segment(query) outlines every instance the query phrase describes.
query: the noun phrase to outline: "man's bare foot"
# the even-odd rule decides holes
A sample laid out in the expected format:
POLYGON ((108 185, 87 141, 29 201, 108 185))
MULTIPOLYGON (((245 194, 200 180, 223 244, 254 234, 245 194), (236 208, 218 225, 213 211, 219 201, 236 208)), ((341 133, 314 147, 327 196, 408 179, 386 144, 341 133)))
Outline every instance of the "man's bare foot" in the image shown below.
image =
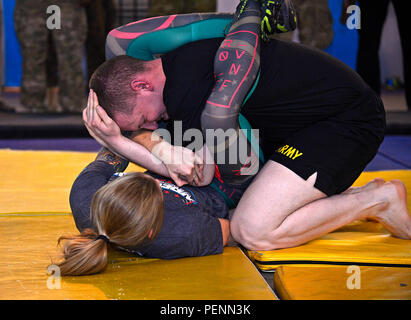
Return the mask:
POLYGON ((366 185, 359 187, 351 187, 342 193, 345 194, 350 194, 365 191, 375 189, 380 186, 382 186, 385 182, 385 180, 381 178, 376 178, 374 179, 366 184, 366 185))
POLYGON ((381 203, 387 204, 380 206, 373 218, 379 221, 393 236, 404 239, 411 239, 411 217, 407 208, 407 192, 403 183, 399 180, 392 180, 380 186, 375 190, 375 194, 381 201, 381 203))

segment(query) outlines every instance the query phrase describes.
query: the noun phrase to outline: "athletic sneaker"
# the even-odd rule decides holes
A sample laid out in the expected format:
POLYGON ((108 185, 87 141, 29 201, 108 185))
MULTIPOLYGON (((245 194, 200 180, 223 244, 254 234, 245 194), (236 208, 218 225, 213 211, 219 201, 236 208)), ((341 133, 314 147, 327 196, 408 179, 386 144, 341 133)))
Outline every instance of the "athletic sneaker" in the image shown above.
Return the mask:
POLYGON ((234 15, 235 19, 233 20, 239 20, 244 11, 245 11, 246 7, 248 7, 248 9, 256 11, 261 9, 261 4, 263 0, 240 0, 239 4, 237 5, 236 10, 234 15))
POLYGON ((290 0, 264 0, 262 4, 262 18, 261 25, 262 39, 267 41, 270 35, 277 33, 284 33, 290 31, 296 30, 297 21, 296 12, 290 0))

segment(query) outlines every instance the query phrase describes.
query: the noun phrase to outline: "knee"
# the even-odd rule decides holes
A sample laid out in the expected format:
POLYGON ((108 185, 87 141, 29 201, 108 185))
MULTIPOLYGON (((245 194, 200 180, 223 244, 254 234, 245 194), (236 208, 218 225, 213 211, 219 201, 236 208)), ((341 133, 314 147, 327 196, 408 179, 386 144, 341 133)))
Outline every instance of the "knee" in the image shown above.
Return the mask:
POLYGON ((244 247, 249 250, 272 250, 276 248, 266 231, 253 225, 249 223, 242 223, 235 219, 230 222, 230 229, 231 235, 233 239, 244 247))
POLYGON ((230 230, 232 238, 248 250, 274 250, 294 247, 303 243, 299 239, 291 236, 281 228, 270 227, 269 225, 261 223, 262 224, 254 224, 249 221, 245 222, 234 219, 230 222, 230 230))

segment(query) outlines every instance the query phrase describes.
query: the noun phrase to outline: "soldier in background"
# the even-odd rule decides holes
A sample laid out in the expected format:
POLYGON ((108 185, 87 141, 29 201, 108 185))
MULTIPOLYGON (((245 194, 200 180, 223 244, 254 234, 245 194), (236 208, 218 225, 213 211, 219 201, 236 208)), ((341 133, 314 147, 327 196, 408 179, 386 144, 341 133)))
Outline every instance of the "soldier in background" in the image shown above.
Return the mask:
MULTIPOLYGON (((3 53, 3 28, 2 15, 3 17, 2 8, 2 3, 0 0, 0 70, 4 70, 3 53)), ((2 71, 0 74, 0 111, 12 111, 6 105, 3 101, 1 97, 2 88, 4 83, 4 75, 2 71)))
POLYGON ((87 65, 87 76, 89 80, 94 71, 105 61, 105 45, 107 34, 116 27, 116 17, 117 11, 113 0, 94 0, 86 6, 86 10, 88 29, 86 43, 87 65))
MULTIPOLYGON (((291 0, 296 10, 297 16, 298 35, 299 37, 300 43, 320 49, 326 49, 331 43, 334 35, 333 28, 333 19, 328 4, 328 0, 312 0, 308 1, 304 0, 291 0)), ((292 32, 274 35, 274 37, 284 40, 293 40, 294 35, 292 32)))
MULTIPOLYGON (((377 94, 381 95, 381 78, 380 69, 379 50, 381 41, 382 31, 388 11, 388 6, 390 1, 392 2, 396 15, 401 42, 403 57, 403 63, 405 87, 405 94, 408 110, 411 110, 411 85, 409 84, 411 80, 411 64, 407 58, 411 55, 410 32, 411 21, 408 16, 408 12, 407 1, 399 0, 381 0, 376 1, 368 0, 360 0, 359 3, 361 15, 361 27, 359 30, 359 46, 357 56, 357 71, 365 81, 377 94)), ((347 11, 348 6, 358 3, 354 0, 343 0, 343 9, 341 17, 341 23, 345 24, 349 15, 347 11)))
POLYGON ((58 75, 57 77, 58 71, 58 66, 56 50, 52 36, 49 33, 48 40, 48 49, 46 61, 46 74, 47 84, 46 101, 46 105, 47 111, 52 112, 59 112, 58 101, 58 75))
MULTIPOLYGON (((3 45, 3 20, 2 22, 3 16, 2 3, 0 0, 0 70, 4 70, 3 51, 4 50, 3 45)), ((4 82, 4 75, 3 71, 1 72, 0 73, 0 95, 4 82)))
POLYGON ((58 70, 59 98, 59 105, 63 112, 80 112, 85 104, 85 82, 82 61, 84 44, 87 32, 87 24, 84 6, 92 0, 16 0, 14 16, 15 30, 21 46, 22 60, 22 78, 20 102, 24 107, 32 112, 41 112, 48 111, 45 102, 47 86, 46 62, 49 51, 48 47, 49 35, 51 35, 56 51, 58 70), (61 16, 61 29, 48 30, 46 22, 49 15, 46 10, 50 5, 56 5, 60 8, 61 16))

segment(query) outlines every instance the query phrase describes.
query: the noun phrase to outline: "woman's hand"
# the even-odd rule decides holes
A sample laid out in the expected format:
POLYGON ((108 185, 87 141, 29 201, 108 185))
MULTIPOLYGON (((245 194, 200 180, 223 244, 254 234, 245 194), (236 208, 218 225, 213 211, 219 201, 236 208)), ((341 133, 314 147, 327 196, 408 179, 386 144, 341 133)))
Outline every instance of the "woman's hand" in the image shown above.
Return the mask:
POLYGON ((152 151, 153 155, 160 159, 166 167, 170 176, 178 186, 182 186, 188 183, 189 184, 198 186, 204 180, 203 173, 204 166, 203 159, 197 155, 192 150, 179 146, 174 146, 164 141, 156 144, 152 151))
POLYGON ((87 129, 91 136, 103 146, 109 149, 122 137, 120 128, 107 114, 101 106, 99 105, 98 100, 96 93, 92 90, 90 90, 87 106, 83 111, 83 120, 87 129))

